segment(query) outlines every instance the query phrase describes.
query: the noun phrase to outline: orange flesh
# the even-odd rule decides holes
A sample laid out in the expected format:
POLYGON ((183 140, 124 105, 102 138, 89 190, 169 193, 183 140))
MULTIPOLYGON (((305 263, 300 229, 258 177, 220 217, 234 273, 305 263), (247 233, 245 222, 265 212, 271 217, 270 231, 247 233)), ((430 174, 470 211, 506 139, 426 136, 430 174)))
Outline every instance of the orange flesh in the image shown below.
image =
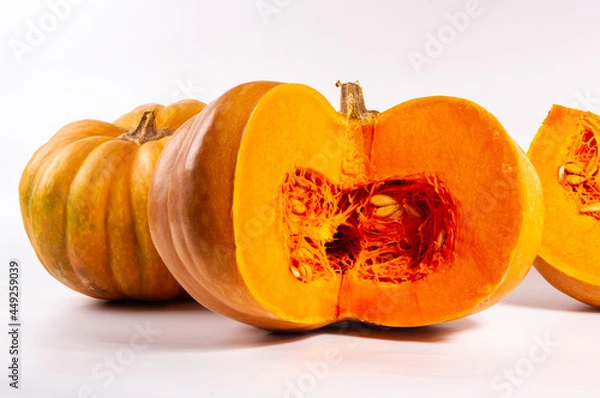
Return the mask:
POLYGON ((492 304, 517 285, 531 264, 539 239, 539 221, 529 219, 529 214, 542 208, 537 196, 537 179, 521 175, 524 159, 494 116, 469 101, 442 97, 414 100, 386 111, 370 121, 350 120, 338 114, 320 94, 304 86, 290 84, 276 87, 263 97, 246 124, 237 159, 232 210, 238 268, 248 290, 259 304, 278 318, 315 327, 342 319, 356 319, 392 326, 411 326, 435 323, 463 316, 492 304), (381 210, 371 202, 374 195, 386 195, 398 203, 397 207, 381 210), (525 228, 531 237, 521 236, 525 228), (275 123, 270 115, 279 115, 275 123), (425 120, 423 115, 436 115, 425 120))

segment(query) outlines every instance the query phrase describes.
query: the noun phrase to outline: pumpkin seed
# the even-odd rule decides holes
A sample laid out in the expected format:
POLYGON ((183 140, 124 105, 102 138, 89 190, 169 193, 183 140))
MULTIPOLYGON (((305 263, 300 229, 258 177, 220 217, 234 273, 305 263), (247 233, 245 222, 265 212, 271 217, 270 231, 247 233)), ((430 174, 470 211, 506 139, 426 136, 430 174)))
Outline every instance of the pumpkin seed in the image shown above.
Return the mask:
POLYGON ((565 168, 562 164, 558 170, 558 176, 559 182, 562 182, 564 180, 565 176, 565 168))
POLYGON ((573 185, 578 185, 584 182, 586 179, 585 177, 578 175, 573 175, 575 174, 571 175, 566 175, 565 178, 568 184, 573 185))
POLYGON ((292 199, 291 204, 291 209, 294 214, 298 215, 302 215, 306 213, 307 209, 305 204, 300 201, 296 199, 292 199))
POLYGON ((395 212, 390 215, 389 218, 397 218, 401 217, 404 212, 401 208, 398 208, 395 212))
POLYGON ((300 247, 300 248, 297 253, 298 253, 298 257, 302 258, 303 259, 308 259, 314 256, 312 254, 310 251, 310 250, 305 247, 300 247))
POLYGON ((301 264, 298 269, 300 274, 304 280, 310 280, 312 276, 312 269, 311 267, 304 264, 301 264))
POLYGON ((397 201, 395 200, 390 196, 383 194, 377 194, 373 196, 372 196, 370 200, 373 205, 379 207, 394 205, 397 205, 397 201))
POLYGON ((305 180, 298 180, 294 183, 296 183, 296 190, 302 193, 305 193, 309 191, 311 187, 311 183, 305 180))
POLYGON ((415 217, 420 218, 424 216, 421 213, 421 212, 411 205, 407 203, 404 203, 403 206, 406 211, 415 217))
POLYGON ((383 232, 387 231, 387 228, 386 224, 380 223, 378 223, 374 226, 376 230, 372 232, 377 233, 379 232, 377 231, 381 231, 383 232))
POLYGON ((572 174, 579 175, 583 175, 583 169, 580 164, 573 162, 569 162, 564 165, 564 169, 567 173, 572 174))
POLYGON ((291 273, 298 279, 300 279, 301 278, 301 274, 298 268, 292 265, 291 264, 290 269, 291 273))
POLYGON ((582 212, 596 212, 600 211, 600 202, 595 202, 597 203, 592 203, 581 207, 580 210, 582 212))
POLYGON ((592 158, 588 160, 585 165, 583 171, 585 175, 591 175, 595 173, 597 169, 596 161, 592 158))
POLYGON ((440 231, 437 236, 436 240, 434 243, 435 246, 434 247, 435 251, 439 251, 443 245, 445 240, 445 233, 444 231, 440 231))
POLYGON ((393 204, 391 205, 390 205, 379 207, 375 210, 375 215, 382 218, 386 217, 390 217, 390 216, 399 209, 398 204, 393 204))

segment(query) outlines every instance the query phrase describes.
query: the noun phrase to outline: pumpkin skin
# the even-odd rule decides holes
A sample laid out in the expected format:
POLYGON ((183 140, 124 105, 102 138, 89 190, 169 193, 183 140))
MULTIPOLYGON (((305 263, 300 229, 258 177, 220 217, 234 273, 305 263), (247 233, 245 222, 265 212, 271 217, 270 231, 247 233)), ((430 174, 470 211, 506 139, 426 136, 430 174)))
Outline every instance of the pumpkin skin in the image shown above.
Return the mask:
POLYGON ((148 191, 156 160, 173 132, 187 120, 201 111, 205 104, 195 100, 185 100, 166 106, 155 104, 142 105, 111 123, 94 120, 84 120, 72 123, 62 128, 46 143, 36 151, 24 170, 19 187, 20 204, 25 230, 40 261, 47 271, 60 282, 78 292, 98 299, 161 301, 185 296, 185 292, 170 274, 154 247, 148 230, 147 207, 148 191))
POLYGON ((582 302, 596 307, 600 306, 600 252, 597 246, 600 241, 600 196, 597 192, 598 154, 598 144, 597 140, 600 136, 600 116, 580 110, 554 105, 538 131, 528 150, 528 155, 538 171, 543 189, 546 208, 542 245, 534 265, 543 277, 555 287, 564 293, 582 302))
POLYGON ((342 84, 341 112, 336 112, 321 94, 304 85, 262 81, 244 84, 232 89, 207 106, 204 111, 182 127, 166 147, 158 160, 150 191, 150 233, 169 270, 192 297, 210 309, 250 325, 270 330, 307 330, 347 319, 394 327, 428 325, 462 317, 493 305, 519 284, 531 266, 540 243, 543 206, 539 181, 531 163, 492 115, 471 101, 449 97, 430 97, 412 100, 380 113, 365 108, 360 87, 352 83, 342 84))

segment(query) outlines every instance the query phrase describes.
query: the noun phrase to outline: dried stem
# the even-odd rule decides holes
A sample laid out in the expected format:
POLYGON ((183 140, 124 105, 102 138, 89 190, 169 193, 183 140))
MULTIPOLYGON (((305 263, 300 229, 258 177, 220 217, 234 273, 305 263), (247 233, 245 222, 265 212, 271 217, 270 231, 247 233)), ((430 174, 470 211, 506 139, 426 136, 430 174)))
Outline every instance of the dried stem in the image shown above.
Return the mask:
POLYGON ((336 86, 341 87, 340 108, 340 113, 347 116, 348 119, 366 119, 377 113, 377 111, 371 111, 366 109, 362 88, 358 81, 354 82, 341 83, 340 81, 336 81, 336 86))
POLYGON ((158 140, 167 136, 171 135, 175 130, 167 128, 161 129, 157 129, 155 111, 151 110, 144 112, 137 126, 133 128, 126 133, 121 134, 118 138, 140 145, 153 140, 158 140))

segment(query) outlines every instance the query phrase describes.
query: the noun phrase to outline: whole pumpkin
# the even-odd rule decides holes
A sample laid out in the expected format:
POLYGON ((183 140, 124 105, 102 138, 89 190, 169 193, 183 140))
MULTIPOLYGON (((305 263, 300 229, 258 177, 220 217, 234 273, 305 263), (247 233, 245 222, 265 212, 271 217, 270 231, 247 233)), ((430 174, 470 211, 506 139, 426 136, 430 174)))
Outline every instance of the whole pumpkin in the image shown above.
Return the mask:
POLYGON ((156 251, 149 233, 147 213, 148 192, 156 161, 171 134, 186 121, 201 111, 205 104, 195 100, 183 100, 167 106, 155 104, 142 105, 111 123, 94 120, 84 120, 72 123, 62 128, 45 144, 36 151, 24 170, 19 187, 20 204, 25 230, 41 263, 50 274, 63 284, 81 293, 100 299, 131 299, 151 301, 167 300, 186 294, 171 275, 156 251))
POLYGON ((543 206, 539 179, 531 163, 493 115, 475 103, 461 98, 439 96, 414 99, 380 113, 366 110, 359 84, 342 84, 341 110, 337 113, 320 93, 305 85, 270 82, 252 82, 235 87, 211 103, 167 144, 156 166, 150 193, 150 231, 158 251, 173 274, 191 296, 208 308, 257 327, 279 330, 304 330, 348 319, 389 326, 419 326, 455 319, 481 310, 499 301, 518 285, 530 268, 540 244, 543 206))

